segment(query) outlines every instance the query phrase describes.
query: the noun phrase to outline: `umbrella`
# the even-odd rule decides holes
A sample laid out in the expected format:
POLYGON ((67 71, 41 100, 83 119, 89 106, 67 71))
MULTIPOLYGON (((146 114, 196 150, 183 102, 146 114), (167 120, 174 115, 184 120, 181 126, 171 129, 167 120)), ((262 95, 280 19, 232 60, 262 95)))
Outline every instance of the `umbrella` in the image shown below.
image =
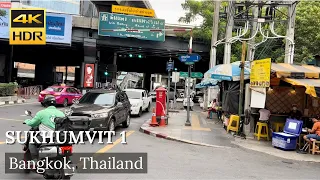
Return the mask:
POLYGON ((203 79, 200 83, 196 84, 196 88, 203 88, 211 86, 216 86, 218 82, 218 80, 212 79, 203 79))
MULTIPOLYGON (((240 65, 232 64, 221 64, 215 66, 206 72, 206 73, 211 74, 211 78, 218 80, 237 81, 241 80, 240 79, 240 74, 241 70, 239 66, 240 65)), ((250 69, 246 68, 244 70, 244 79, 249 79, 250 77, 250 69)))

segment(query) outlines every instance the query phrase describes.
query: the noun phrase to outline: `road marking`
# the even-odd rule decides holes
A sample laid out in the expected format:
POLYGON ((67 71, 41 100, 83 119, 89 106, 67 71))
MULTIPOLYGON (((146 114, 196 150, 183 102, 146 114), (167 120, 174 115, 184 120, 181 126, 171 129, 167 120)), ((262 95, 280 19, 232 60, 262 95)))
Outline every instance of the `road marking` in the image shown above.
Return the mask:
POLYGON ((19 104, 5 105, 1 105, 0 108, 7 107, 16 106, 27 105, 32 104, 36 104, 40 102, 33 102, 31 103, 23 103, 19 104))
POLYGON ((16 121, 23 122, 25 120, 12 119, 4 118, 0 118, 0 120, 12 121, 16 121))
POLYGON ((200 128, 189 127, 185 127, 184 129, 196 131, 211 131, 211 129, 209 128, 204 128, 200 127, 200 128))
MULTIPOLYGON (((0 145, 5 144, 7 143, 4 141, 0 141, 0 145)), ((22 136, 21 135, 21 139, 24 139, 26 137, 22 136)), ((17 139, 16 138, 16 140, 17 140, 17 139)))
POLYGON ((197 115, 193 113, 192 112, 191 124, 192 128, 201 128, 199 119, 197 115))
MULTIPOLYGON (((118 138, 113 144, 109 144, 97 151, 95 154, 102 153, 104 153, 112 148, 118 144, 122 141, 122 137, 118 138)), ((130 131, 126 133, 126 137, 130 136, 131 134, 135 132, 136 131, 130 131)))
POLYGON ((193 113, 192 112, 191 121, 191 127, 184 127, 184 129, 199 131, 211 131, 211 129, 209 128, 203 128, 201 127, 199 118, 197 114, 193 113))

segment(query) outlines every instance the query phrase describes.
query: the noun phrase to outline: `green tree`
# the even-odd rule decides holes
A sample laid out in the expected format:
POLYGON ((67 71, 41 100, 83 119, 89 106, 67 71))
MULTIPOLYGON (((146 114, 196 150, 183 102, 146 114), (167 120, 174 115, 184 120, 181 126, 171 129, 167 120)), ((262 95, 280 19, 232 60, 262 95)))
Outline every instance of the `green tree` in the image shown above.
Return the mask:
POLYGON ((3 21, 1 17, 5 17, 7 14, 7 12, 5 10, 1 9, 0 10, 0 20, 3 21))
MULTIPOLYGON (((312 56, 319 54, 320 50, 319 41, 320 43, 320 33, 317 28, 320 27, 320 1, 300 1, 296 7, 295 36, 295 57, 294 61, 298 63, 304 63, 314 57, 312 56)), ((193 34, 194 38, 208 43, 209 44, 211 40, 211 32, 214 6, 212 1, 204 1, 188 0, 182 4, 183 9, 186 10, 186 14, 178 20, 181 22, 188 23, 193 22, 197 17, 201 17, 204 21, 200 27, 194 29, 193 34)), ((274 62, 283 62, 285 54, 285 39, 270 39, 256 49, 255 58, 259 59, 271 57, 274 62)), ((276 17, 277 23, 276 21, 275 30, 279 35, 286 35, 286 30, 287 8, 281 8, 277 10, 276 17)), ((231 60, 233 61, 240 60, 241 54, 241 43, 237 42, 232 45, 232 53, 231 60)), ((219 39, 224 38, 225 32, 226 20, 220 17, 219 28, 219 39)), ((218 47, 218 59, 223 57, 223 44, 218 47)), ((183 38, 189 38, 189 33, 181 34, 179 36, 183 38)), ((222 2, 221 9, 227 6, 227 2, 222 2)), ((257 36, 256 40, 257 42, 261 41, 261 36, 257 36)), ((265 28, 267 28, 267 24, 265 28)), ((270 37, 271 33, 269 33, 270 37)))

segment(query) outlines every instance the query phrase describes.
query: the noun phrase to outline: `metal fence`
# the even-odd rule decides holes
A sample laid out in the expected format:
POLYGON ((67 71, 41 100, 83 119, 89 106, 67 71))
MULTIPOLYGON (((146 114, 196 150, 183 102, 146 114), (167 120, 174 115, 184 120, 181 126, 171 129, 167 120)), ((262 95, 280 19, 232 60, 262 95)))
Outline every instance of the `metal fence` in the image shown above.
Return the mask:
POLYGON ((42 90, 42 86, 40 85, 36 86, 34 86, 22 87, 18 88, 18 96, 20 96, 26 99, 30 99, 33 96, 38 96, 42 90))

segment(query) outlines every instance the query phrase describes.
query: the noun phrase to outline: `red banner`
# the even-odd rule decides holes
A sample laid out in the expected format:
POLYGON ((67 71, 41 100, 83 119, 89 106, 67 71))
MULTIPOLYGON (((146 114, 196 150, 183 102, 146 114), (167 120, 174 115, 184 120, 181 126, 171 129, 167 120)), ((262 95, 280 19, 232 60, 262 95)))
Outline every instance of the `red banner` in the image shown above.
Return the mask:
POLYGON ((93 88, 94 86, 94 78, 95 64, 85 64, 84 73, 84 88, 93 88))
POLYGON ((0 2, 0 8, 11 8, 11 2, 0 2))

